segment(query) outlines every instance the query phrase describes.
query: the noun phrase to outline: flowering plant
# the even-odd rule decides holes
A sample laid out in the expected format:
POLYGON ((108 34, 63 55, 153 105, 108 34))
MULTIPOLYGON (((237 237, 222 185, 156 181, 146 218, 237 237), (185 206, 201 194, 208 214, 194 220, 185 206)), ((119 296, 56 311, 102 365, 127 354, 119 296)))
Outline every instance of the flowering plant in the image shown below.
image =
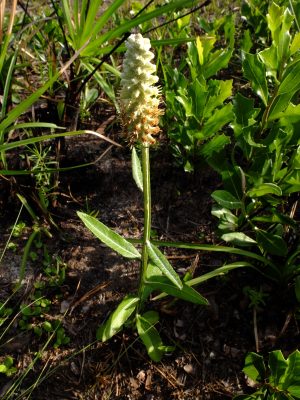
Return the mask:
POLYGON ((144 197, 144 224, 143 239, 137 242, 142 245, 141 252, 136 249, 132 241, 127 240, 90 215, 79 212, 78 214, 84 223, 100 240, 126 258, 136 259, 140 261, 140 276, 137 294, 126 296, 104 324, 98 329, 97 338, 102 341, 108 340, 119 331, 125 323, 135 326, 141 339, 146 347, 149 355, 154 361, 159 361, 164 353, 171 348, 164 346, 155 325, 159 322, 159 314, 155 311, 144 311, 145 303, 153 291, 159 291, 194 303, 203 305, 208 304, 207 300, 194 289, 182 281, 167 259, 154 243, 150 241, 151 221, 151 194, 149 149, 155 141, 154 136, 159 133, 159 116, 164 112, 159 108, 160 100, 160 91, 158 87, 153 85, 159 80, 155 74, 156 66, 150 62, 155 56, 150 50, 150 40, 144 38, 139 34, 132 34, 126 42, 127 50, 124 61, 121 82, 120 100, 121 118, 125 137, 132 146, 132 158, 133 176, 144 197), (141 163, 134 146, 138 144, 141 145, 141 153, 142 161, 141 163))

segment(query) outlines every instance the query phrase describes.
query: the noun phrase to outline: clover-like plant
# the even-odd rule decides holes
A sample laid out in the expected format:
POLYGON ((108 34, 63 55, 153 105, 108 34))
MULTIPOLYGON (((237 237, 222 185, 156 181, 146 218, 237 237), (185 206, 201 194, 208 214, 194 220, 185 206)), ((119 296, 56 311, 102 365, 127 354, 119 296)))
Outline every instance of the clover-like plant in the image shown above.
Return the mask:
POLYGON ((102 341, 108 340, 119 331, 125 323, 135 325, 139 335, 147 349, 149 355, 154 361, 159 361, 166 350, 171 349, 163 345, 161 338, 155 326, 159 319, 158 313, 154 311, 145 311, 145 303, 152 291, 159 291, 197 304, 204 305, 208 303, 206 299, 191 287, 182 281, 167 259, 154 243, 150 241, 151 221, 151 195, 149 150, 155 142, 155 137, 159 132, 159 116, 164 112, 160 107, 160 90, 155 84, 159 80, 155 73, 156 67, 151 61, 155 56, 150 50, 150 40, 145 38, 140 34, 131 34, 126 43, 127 51, 124 59, 123 70, 121 77, 121 90, 119 96, 123 134, 132 148, 132 160, 133 176, 138 187, 143 192, 144 204, 144 224, 143 237, 141 241, 141 252, 137 250, 131 242, 118 234, 90 215, 78 211, 79 216, 84 223, 100 240, 126 258, 140 260, 140 276, 137 294, 127 295, 121 302, 105 323, 100 326, 97 333, 97 338, 102 341), (141 150, 141 163, 134 146, 139 146, 141 150))

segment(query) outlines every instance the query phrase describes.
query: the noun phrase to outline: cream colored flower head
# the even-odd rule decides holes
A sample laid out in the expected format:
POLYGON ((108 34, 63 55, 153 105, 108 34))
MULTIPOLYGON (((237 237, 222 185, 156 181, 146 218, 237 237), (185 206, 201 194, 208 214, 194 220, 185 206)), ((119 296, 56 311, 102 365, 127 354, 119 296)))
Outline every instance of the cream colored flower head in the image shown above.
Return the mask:
POLYGON ((127 49, 123 64, 123 71, 121 75, 120 107, 124 133, 131 143, 139 141, 146 145, 155 144, 155 140, 152 135, 158 134, 160 130, 158 126, 159 120, 159 116, 164 112, 159 108, 160 100, 160 92, 159 88, 153 85, 158 82, 158 78, 155 74, 156 66, 150 61, 154 58, 154 54, 150 50, 151 46, 149 38, 145 38, 140 34, 131 34, 125 43, 127 49))

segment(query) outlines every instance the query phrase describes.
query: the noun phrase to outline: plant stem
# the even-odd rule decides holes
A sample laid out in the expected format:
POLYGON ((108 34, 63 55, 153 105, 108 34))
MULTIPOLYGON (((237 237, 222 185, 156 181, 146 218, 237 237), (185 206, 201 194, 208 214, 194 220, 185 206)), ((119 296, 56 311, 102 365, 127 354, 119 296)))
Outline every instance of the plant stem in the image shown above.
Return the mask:
POLYGON ((151 225, 151 194, 150 171, 149 146, 148 144, 142 146, 142 166, 143 184, 144 206, 144 229, 142 247, 142 257, 140 271, 140 278, 138 294, 140 301, 137 310, 139 312, 143 305, 144 301, 143 295, 148 263, 148 256, 147 243, 150 239, 151 225))

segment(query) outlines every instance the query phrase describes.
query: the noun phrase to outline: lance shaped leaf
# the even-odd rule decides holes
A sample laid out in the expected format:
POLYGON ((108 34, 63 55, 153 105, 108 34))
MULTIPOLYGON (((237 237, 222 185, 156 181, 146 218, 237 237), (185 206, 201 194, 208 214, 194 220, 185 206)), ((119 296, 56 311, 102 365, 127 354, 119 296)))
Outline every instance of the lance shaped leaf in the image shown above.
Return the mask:
POLYGON ((271 254, 281 256, 286 256, 288 250, 287 246, 285 242, 281 237, 262 230, 257 230, 256 235, 256 239, 258 244, 262 247, 264 251, 266 251, 271 254))
POLYGON ((128 296, 124 298, 118 306, 110 315, 110 316, 106 322, 98 328, 96 336, 98 340, 103 341, 103 342, 109 339, 117 333, 118 333, 126 321, 127 321, 134 311, 139 301, 138 297, 128 295, 128 296))
POLYGON ((146 282, 147 286, 150 286, 152 290, 159 290, 162 292, 177 298, 197 304, 202 305, 208 305, 208 302, 201 294, 191 287, 184 283, 182 289, 178 289, 178 287, 174 286, 168 279, 162 276, 151 276, 146 282))
POLYGON ((81 212, 77 212, 77 214, 82 221, 89 230, 99 239, 108 246, 123 256, 127 258, 136 259, 141 257, 140 253, 136 250, 134 246, 124 238, 106 226, 95 218, 87 214, 81 212))
POLYGON ((154 326, 153 321, 153 315, 152 315, 146 313, 142 316, 138 314, 136 320, 136 325, 138 333, 146 348, 149 356, 153 361, 159 362, 164 354, 162 340, 157 330, 154 326))
POLYGON ((282 191, 279 186, 273 183, 263 183, 251 189, 247 192, 247 195, 250 197, 259 197, 263 196, 267 194, 273 194, 279 196, 283 195, 282 194, 282 191))
POLYGON ((229 232, 231 233, 226 233, 221 236, 224 241, 229 242, 235 245, 242 246, 251 246, 257 242, 250 237, 242 232, 229 232))
POLYGON ((160 251, 156 246, 147 241, 146 245, 149 256, 151 260, 162 272, 177 288, 182 289, 183 285, 178 275, 171 265, 167 259, 160 251))
POLYGON ((237 209, 241 208, 242 204, 242 202, 231 194, 230 192, 223 190, 217 190, 212 193, 212 197, 217 203, 226 208, 231 209, 237 209))
POLYGON ((132 150, 132 171, 133 177, 138 188, 143 192, 143 178, 141 164, 140 160, 136 151, 135 147, 133 147, 132 150))

